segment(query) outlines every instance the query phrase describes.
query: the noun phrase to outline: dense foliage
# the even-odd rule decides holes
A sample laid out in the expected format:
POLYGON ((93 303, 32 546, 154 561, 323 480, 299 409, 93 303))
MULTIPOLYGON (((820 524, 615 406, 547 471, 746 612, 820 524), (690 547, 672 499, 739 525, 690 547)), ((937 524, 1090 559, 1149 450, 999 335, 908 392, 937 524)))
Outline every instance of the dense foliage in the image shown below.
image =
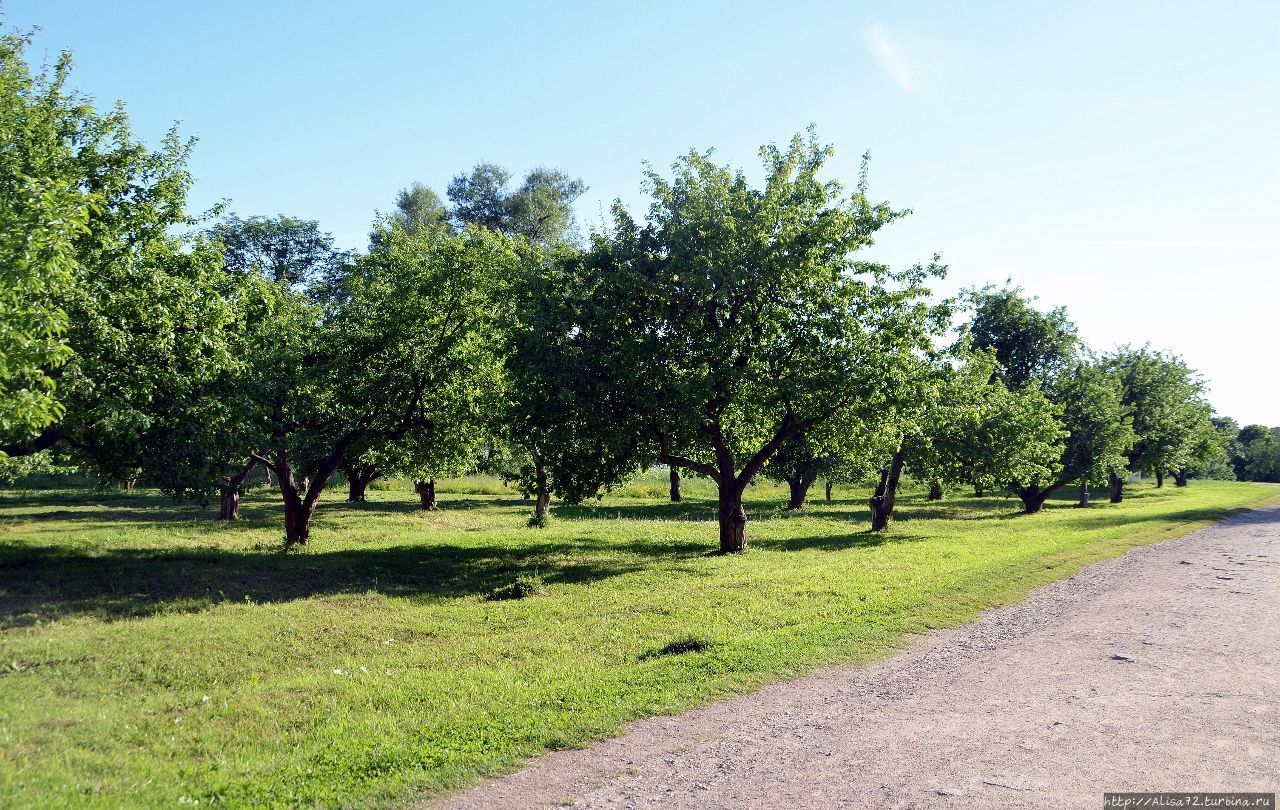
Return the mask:
POLYGON ((288 543, 306 543, 318 501, 335 475, 345 477, 353 502, 380 476, 411 477, 426 509, 435 508, 435 479, 479 469, 497 472, 534 500, 533 525, 545 525, 553 495, 570 504, 598 496, 654 464, 670 468, 674 500, 682 471, 708 478, 717 486, 721 552, 742 551, 747 541, 743 492, 761 474, 789 483, 791 508, 800 510, 814 482, 870 482, 872 529, 888 527, 904 475, 927 482, 935 499, 954 486, 1015 493, 1032 513, 1063 486, 1109 484, 1117 501, 1129 475, 1192 477, 1280 478, 1280 432, 1213 416, 1203 382, 1180 358, 1144 347, 1091 355, 1063 309, 1042 311, 1016 287, 971 289, 958 301, 934 301, 929 285, 945 271, 937 260, 901 270, 862 258, 882 229, 907 213, 869 198, 866 167, 851 190, 824 175, 832 151, 812 135, 761 148, 761 182, 696 150, 644 180, 652 202, 642 219, 615 204, 610 223, 584 241, 574 225, 573 207, 585 183, 558 169, 536 167, 518 181, 505 167, 483 162, 451 179, 444 196, 417 182, 401 190, 389 215, 377 217, 364 253, 341 251, 317 222, 296 216, 188 215, 190 142, 171 132, 155 150, 135 138, 121 105, 105 113, 67 88, 72 64, 65 55, 40 74, 27 66, 27 38, 9 34, 0 44, 0 417, 0 449, 10 475, 70 463, 108 487, 142 480, 180 498, 221 498, 220 517, 235 519, 240 495, 255 472, 280 491, 288 543), (968 313, 949 349, 942 339, 957 309, 968 313))

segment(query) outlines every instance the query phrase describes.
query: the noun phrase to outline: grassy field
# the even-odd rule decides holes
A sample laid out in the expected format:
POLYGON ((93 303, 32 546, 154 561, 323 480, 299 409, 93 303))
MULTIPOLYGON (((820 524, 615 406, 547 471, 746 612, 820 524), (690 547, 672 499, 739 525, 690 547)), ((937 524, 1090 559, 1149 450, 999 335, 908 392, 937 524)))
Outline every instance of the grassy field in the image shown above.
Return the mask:
POLYGON ((1196 481, 1188 489, 1136 487, 1125 503, 1081 510, 1057 500, 1041 516, 1020 516, 1017 500, 952 498, 935 505, 909 493, 889 534, 867 533, 866 491, 837 489, 835 500, 788 514, 783 489, 765 484, 748 490, 751 548, 745 556, 717 557, 713 503, 705 482, 688 481, 684 504, 665 503, 665 476, 652 476, 595 505, 557 508, 547 530, 525 528, 530 506, 489 479, 466 479, 441 486, 441 511, 422 514, 407 487, 371 490, 367 504, 343 505, 337 488, 321 507, 309 549, 284 554, 276 500, 264 490, 247 497, 242 522, 218 526, 208 512, 146 493, 104 495, 76 489, 0 492, 0 803, 9 806, 297 805, 381 806, 440 792, 515 766, 544 749, 580 745, 634 718, 677 710, 835 662, 868 660, 901 643, 905 634, 958 623, 1101 558, 1197 528, 1276 494, 1262 485, 1196 481), (518 579, 542 590, 522 599, 491 598, 518 579))

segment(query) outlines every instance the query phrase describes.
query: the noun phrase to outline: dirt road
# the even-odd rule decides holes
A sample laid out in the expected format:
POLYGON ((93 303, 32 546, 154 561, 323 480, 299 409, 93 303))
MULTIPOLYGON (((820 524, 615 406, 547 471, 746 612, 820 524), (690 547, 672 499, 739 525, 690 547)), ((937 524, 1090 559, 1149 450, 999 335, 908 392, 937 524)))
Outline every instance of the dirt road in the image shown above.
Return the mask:
POLYGON ((903 653, 875 666, 836 668, 675 717, 656 718, 633 724, 624 736, 581 750, 548 754, 518 772, 441 803, 455 808, 544 806, 665 808, 834 807, 1101 807, 1102 791, 1278 791, 1280 779, 1280 506, 1270 506, 1175 540, 1140 549, 1037 591, 1021 604, 999 609, 957 630, 932 633, 903 653))

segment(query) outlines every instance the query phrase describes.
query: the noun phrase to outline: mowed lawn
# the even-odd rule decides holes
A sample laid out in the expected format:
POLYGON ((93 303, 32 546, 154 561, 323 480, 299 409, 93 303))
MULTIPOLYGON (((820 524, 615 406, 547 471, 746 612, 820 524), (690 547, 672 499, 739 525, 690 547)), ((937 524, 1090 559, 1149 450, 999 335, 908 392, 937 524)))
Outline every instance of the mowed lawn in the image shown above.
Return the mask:
POLYGON ((832 503, 815 500, 798 515, 786 512, 784 489, 766 484, 748 490, 751 550, 742 556, 717 557, 713 502, 707 482, 687 481, 684 504, 665 502, 665 476, 652 476, 597 504, 556 508, 548 529, 526 528, 530 506, 493 482, 471 480, 442 485, 440 512, 421 513, 409 488, 370 491, 369 503, 348 506, 336 487, 322 504, 309 548, 283 554, 278 510, 273 494, 261 489, 247 497, 241 522, 219 526, 208 511, 149 493, 103 495, 85 491, 0 492, 0 804, 11 807, 208 805, 385 806, 440 793, 516 765, 545 749, 585 744, 634 718, 678 710, 835 662, 869 660, 926 628, 953 625, 1101 558, 1198 528, 1277 494, 1261 485, 1195 481, 1186 489, 1135 486, 1124 504, 1074 509, 1065 495, 1039 516, 1019 516, 1017 499, 951 497, 934 505, 909 492, 889 533, 868 534, 867 491, 839 488, 832 503), (488 597, 523 573, 541 576, 546 592, 511 601, 488 597))

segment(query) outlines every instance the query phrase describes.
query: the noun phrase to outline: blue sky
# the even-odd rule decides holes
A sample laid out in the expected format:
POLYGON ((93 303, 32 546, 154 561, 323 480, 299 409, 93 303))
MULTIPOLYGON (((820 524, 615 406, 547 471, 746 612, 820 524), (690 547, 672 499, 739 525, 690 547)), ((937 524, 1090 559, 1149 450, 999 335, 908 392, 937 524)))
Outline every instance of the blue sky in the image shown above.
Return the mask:
POLYGON ((7 24, 43 27, 35 53, 76 52, 76 85, 103 101, 124 98, 139 131, 154 140, 174 121, 201 139, 192 164, 197 209, 226 198, 240 215, 285 213, 319 220, 346 247, 362 247, 374 210, 389 208, 398 189, 418 180, 442 191, 449 178, 483 158, 522 172, 538 164, 565 168, 591 186, 578 210, 588 228, 616 197, 638 210, 643 162, 662 168, 691 147, 715 147, 723 159, 754 168, 757 148, 813 124, 839 150, 831 172, 854 181, 861 153, 873 153, 872 194, 915 213, 885 233, 873 252, 894 263, 912 263, 940 251, 952 270, 943 292, 1011 277, 1047 305, 1066 305, 1091 345, 1106 350, 1123 341, 1174 350, 1206 374, 1216 408, 1245 422, 1280 424, 1280 379, 1275 358, 1280 296, 1280 2, 977 3, 531 2, 95 2, 6 0, 7 24))

